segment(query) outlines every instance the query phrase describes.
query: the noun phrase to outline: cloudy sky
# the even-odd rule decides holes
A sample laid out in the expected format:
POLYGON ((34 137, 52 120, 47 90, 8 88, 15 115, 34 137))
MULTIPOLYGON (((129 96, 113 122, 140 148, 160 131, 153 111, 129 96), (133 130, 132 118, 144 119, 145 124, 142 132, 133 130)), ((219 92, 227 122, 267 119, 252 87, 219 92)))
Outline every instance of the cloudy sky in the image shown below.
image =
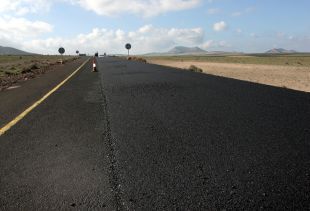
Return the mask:
POLYGON ((197 46, 209 51, 226 51, 263 52, 272 48, 279 47, 301 51, 310 51, 310 0, 304 0, 173 0, 1 0, 0 9, 0 45, 14 47, 31 52, 47 54, 55 54, 61 45, 65 48, 67 54, 73 54, 76 50, 87 53, 101 52, 114 53, 126 53, 124 46, 128 41, 133 44, 132 54, 152 52, 164 52, 175 46, 186 46, 190 47, 197 46))

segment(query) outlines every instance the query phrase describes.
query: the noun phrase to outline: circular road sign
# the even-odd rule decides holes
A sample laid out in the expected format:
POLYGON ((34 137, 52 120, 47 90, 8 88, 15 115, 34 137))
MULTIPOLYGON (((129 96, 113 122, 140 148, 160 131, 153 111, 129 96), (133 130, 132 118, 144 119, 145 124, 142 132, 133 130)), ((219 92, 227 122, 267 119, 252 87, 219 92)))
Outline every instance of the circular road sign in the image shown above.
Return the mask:
POLYGON ((58 51, 60 54, 64 54, 65 53, 65 49, 62 47, 60 47, 58 51))
POLYGON ((129 50, 131 49, 131 44, 129 43, 128 42, 125 46, 126 49, 129 50))
POLYGON ((79 51, 77 49, 76 54, 79 54, 79 51))

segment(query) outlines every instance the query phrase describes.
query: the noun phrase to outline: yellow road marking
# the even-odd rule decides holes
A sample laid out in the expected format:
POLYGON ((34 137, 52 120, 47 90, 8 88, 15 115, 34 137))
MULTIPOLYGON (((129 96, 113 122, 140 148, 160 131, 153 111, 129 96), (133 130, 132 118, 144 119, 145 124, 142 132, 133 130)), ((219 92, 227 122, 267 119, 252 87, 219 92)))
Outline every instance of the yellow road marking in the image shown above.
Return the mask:
POLYGON ((56 91, 63 85, 80 70, 89 60, 88 58, 78 69, 77 69, 71 74, 63 81, 50 91, 40 99, 33 104, 33 105, 28 108, 14 119, 2 128, 0 130, 0 136, 1 136, 7 131, 21 120, 29 113, 35 108, 39 105, 45 100, 52 94, 56 91))

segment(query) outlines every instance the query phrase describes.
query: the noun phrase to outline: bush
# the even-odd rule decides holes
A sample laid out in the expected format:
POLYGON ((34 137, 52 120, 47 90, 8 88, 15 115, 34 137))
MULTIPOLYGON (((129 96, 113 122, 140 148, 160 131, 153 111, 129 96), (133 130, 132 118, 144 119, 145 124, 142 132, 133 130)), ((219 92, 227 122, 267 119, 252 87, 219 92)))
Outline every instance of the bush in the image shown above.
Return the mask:
POLYGON ((146 59, 142 58, 137 58, 137 61, 144 62, 142 63, 147 63, 146 59))
POLYGON ((35 63, 36 64, 32 64, 30 67, 31 71, 32 70, 40 69, 39 65, 35 63))
POLYGON ((11 76, 9 75, 14 75, 14 73, 10 71, 7 70, 4 72, 5 74, 11 76))
POLYGON ((191 65, 189 68, 189 70, 193 72, 197 72, 201 73, 204 71, 202 69, 194 65, 191 65))
POLYGON ((144 63, 147 63, 146 59, 138 57, 128 57, 127 60, 131 61, 129 60, 142 62, 144 63))
POLYGON ((23 68, 21 73, 23 74, 32 72, 32 71, 29 67, 25 67, 23 68))

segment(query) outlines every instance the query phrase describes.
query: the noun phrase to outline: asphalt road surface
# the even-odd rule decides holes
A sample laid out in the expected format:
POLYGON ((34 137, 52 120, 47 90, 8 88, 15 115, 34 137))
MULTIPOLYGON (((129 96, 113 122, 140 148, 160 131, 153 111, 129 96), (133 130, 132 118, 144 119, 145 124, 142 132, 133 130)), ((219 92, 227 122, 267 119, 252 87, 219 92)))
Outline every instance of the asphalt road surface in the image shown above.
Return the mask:
POLYGON ((0 210, 62 209, 151 210, 247 210, 268 209, 289 210, 293 209, 310 210, 310 93, 300 92, 169 68, 113 58, 98 58, 98 73, 90 73, 91 64, 89 63, 67 83, 0 138, 0 210))

